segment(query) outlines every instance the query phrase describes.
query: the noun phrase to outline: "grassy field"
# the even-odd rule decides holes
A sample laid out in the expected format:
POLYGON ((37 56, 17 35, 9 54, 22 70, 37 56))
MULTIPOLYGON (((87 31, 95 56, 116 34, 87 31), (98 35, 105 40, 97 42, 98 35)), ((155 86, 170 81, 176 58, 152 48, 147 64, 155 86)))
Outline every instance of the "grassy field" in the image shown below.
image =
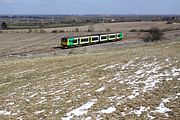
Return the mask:
MULTIPOLYGON (((76 27, 77 28, 82 32, 87 31, 90 27, 90 26, 94 28, 95 32, 106 32, 106 30, 107 28, 111 30, 113 32, 118 32, 116 31, 120 32, 118 31, 126 32, 133 29, 148 29, 152 27, 159 27, 160 29, 171 28, 171 29, 180 28, 180 25, 166 24, 166 22, 156 22, 158 21, 152 22, 148 22, 150 21, 146 22, 142 21, 143 22, 128 22, 112 23, 101 23, 89 25, 79 26, 60 27, 58 28, 45 28, 44 30, 47 32, 52 32, 54 30, 72 31, 75 31, 76 27)), ((18 30, 7 30, 10 32, 27 32, 30 30, 26 29, 22 29, 18 30)))
MULTIPOLYGON (((61 46, 60 45, 60 38, 64 36, 84 35, 91 34, 93 34, 90 32, 86 32, 89 26, 77 26, 77 27, 73 27, 55 28, 51 28, 45 29, 43 30, 47 32, 45 33, 33 33, 35 32, 28 33, 28 30, 13 30, 3 31, 3 33, 0 33, 0 59, 3 58, 11 56, 19 55, 20 57, 27 56, 32 56, 28 54, 28 52, 37 51, 49 51, 53 49, 53 47, 61 46), (81 31, 79 32, 75 32, 55 33, 50 33, 54 30, 74 31, 77 28, 81 31)), ((122 23, 107 23, 95 24, 94 27, 95 32, 92 32, 95 33, 100 33, 104 32, 108 27, 111 31, 109 32, 118 32, 122 31, 124 34, 124 40, 134 39, 138 39, 141 38, 141 34, 145 34, 144 33, 134 32, 128 32, 133 29, 139 30, 137 29, 148 29, 152 27, 158 27, 161 29, 175 29, 180 28, 180 25, 167 24, 164 22, 124 22, 122 23)), ((180 31, 175 31, 175 34, 179 32, 180 31)))
POLYGON ((1 61, 0 66, 0 119, 6 120, 13 119, 45 119, 80 120, 101 120, 108 119, 112 120, 121 119, 179 119, 180 87, 180 75, 179 77, 180 69, 180 53, 180 43, 178 39, 177 41, 155 44, 141 47, 123 48, 101 51, 90 54, 73 54, 68 56, 40 58, 20 60, 1 61))

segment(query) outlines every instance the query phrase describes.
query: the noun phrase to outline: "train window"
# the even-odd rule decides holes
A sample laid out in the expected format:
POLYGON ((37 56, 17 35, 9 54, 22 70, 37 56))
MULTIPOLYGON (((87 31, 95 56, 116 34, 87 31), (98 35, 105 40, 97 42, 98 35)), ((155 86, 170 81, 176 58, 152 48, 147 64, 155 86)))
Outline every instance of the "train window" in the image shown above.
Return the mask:
POLYGON ((117 36, 119 39, 120 35, 120 34, 118 34, 117 36))
POLYGON ((99 40, 99 37, 92 37, 92 41, 95 41, 99 40))
POLYGON ((88 42, 89 41, 88 38, 83 38, 82 37, 81 42, 88 42))
POLYGON ((77 39, 76 38, 73 42, 73 43, 77 43, 77 39))
POLYGON ((107 36, 101 36, 101 39, 107 39, 107 36))
POLYGON ((115 38, 115 35, 110 35, 110 38, 115 38))

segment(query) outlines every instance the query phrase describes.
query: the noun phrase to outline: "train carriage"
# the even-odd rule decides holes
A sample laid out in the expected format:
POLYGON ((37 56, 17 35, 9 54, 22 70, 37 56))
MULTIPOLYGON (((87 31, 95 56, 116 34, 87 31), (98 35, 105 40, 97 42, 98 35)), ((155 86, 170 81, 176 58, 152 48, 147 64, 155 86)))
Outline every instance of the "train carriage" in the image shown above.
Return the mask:
POLYGON ((123 38, 123 33, 121 32, 119 33, 112 33, 100 34, 96 34, 84 36, 79 36, 69 37, 65 37, 61 38, 61 45, 64 49, 65 48, 76 46, 80 46, 94 44, 98 43, 111 41, 122 40, 123 38))

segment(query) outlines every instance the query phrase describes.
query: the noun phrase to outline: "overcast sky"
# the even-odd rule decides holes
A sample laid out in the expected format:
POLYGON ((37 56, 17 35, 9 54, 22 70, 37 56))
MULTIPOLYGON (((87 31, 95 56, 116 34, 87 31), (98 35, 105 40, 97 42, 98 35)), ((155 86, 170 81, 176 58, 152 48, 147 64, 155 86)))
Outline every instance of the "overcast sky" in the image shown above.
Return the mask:
POLYGON ((180 15, 180 0, 0 0, 0 14, 78 14, 82 15, 83 14, 175 14, 180 15))

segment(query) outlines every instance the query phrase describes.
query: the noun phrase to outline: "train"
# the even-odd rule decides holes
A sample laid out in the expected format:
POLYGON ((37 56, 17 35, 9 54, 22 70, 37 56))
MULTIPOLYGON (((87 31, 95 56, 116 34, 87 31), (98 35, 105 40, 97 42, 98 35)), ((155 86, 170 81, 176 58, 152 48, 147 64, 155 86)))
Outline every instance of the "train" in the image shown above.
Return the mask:
POLYGON ((83 36, 78 36, 62 37, 61 40, 61 47, 64 48, 78 47, 79 46, 90 45, 94 44, 107 42, 114 41, 119 41, 123 39, 123 33, 121 32, 117 33, 109 33, 99 34, 95 34, 83 36))

